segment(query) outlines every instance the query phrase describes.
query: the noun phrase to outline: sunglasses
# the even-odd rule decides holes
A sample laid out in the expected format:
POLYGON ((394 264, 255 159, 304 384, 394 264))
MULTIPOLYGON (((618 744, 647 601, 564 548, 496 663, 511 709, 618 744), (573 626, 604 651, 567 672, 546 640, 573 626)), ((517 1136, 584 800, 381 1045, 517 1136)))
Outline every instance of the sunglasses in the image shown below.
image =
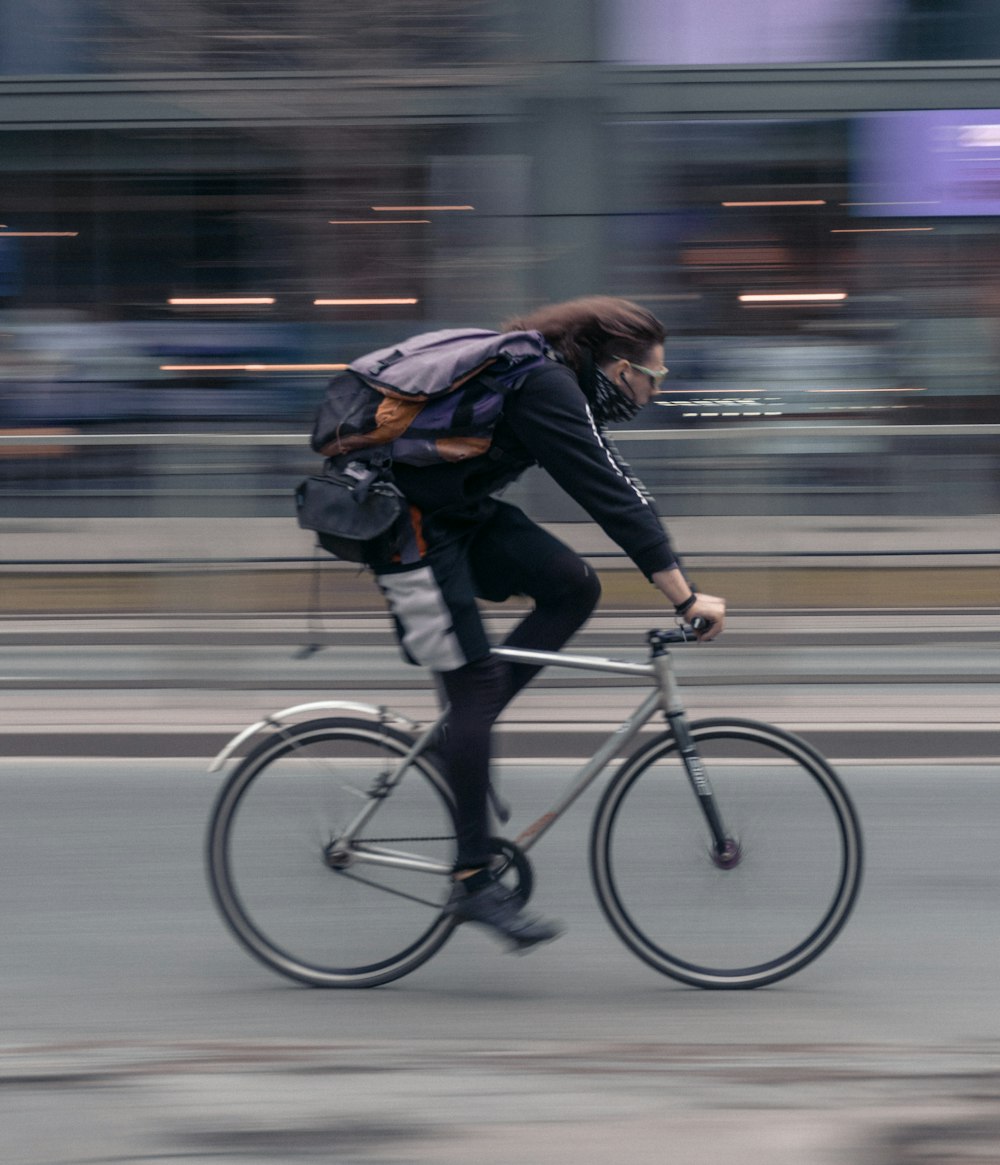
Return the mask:
POLYGON ((659 386, 667 376, 669 371, 668 367, 663 367, 659 369, 652 369, 627 359, 623 357, 613 356, 613 359, 622 359, 626 361, 630 367, 649 377, 655 386, 659 386))

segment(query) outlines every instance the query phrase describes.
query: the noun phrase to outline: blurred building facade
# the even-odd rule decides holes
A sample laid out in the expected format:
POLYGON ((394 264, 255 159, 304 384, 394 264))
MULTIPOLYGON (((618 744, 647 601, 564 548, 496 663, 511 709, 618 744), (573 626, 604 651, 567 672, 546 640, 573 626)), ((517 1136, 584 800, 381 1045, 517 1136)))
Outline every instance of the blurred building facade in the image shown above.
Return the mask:
POLYGON ((989 424, 999 421, 1000 297, 994 276, 1000 208, 1000 15, 984 0, 584 0, 290 0, 178 0, 164 9, 113 0, 0 0, 0 425, 149 426, 297 427, 307 417, 329 367, 407 331, 466 323, 496 324, 532 303, 600 291, 638 299, 669 325, 672 376, 653 425, 762 428, 796 421, 989 424))

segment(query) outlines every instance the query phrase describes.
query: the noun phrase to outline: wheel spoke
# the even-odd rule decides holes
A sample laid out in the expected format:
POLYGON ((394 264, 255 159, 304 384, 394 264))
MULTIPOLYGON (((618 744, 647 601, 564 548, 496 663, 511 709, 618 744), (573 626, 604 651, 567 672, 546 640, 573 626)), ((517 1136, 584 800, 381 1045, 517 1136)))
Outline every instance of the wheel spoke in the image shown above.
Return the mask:
POLYGON ((667 975, 705 987, 753 987, 785 977, 809 963, 832 941, 847 919, 858 887, 861 859, 860 831, 848 796, 828 765, 797 738, 755 722, 706 722, 692 726, 692 734, 709 778, 730 845, 718 853, 671 737, 661 738, 626 761, 608 789, 596 814, 591 859, 600 902, 615 930, 639 956, 667 975))
POLYGON ((448 891, 448 879, 440 878, 440 897, 412 892, 421 873, 380 863, 378 876, 370 878, 341 868, 330 858, 331 849, 368 801, 374 810, 350 840, 360 845, 406 840, 415 857, 432 866, 451 868, 455 846, 453 811, 448 787, 433 767, 411 764, 389 793, 371 801, 371 790, 398 767, 412 746, 412 739, 397 730, 365 721, 328 720, 296 725, 265 741, 240 764, 220 793, 209 830, 209 870, 217 903, 236 937, 258 958, 289 977, 325 986, 373 985, 403 975, 431 956, 451 933, 451 920, 441 913, 448 891))

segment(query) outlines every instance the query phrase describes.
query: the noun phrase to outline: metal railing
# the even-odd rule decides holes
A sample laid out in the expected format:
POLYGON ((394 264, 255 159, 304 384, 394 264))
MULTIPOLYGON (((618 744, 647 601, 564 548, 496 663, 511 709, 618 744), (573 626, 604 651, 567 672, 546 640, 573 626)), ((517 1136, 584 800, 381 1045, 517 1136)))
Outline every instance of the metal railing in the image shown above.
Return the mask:
MULTIPOLYGON (((675 518, 779 519, 789 514, 851 514, 871 524, 891 518, 997 515, 1000 505, 1000 425, 788 425, 752 427, 622 430, 613 436, 665 511, 675 518)), ((281 519, 292 519, 290 492, 301 477, 318 464, 302 432, 226 432, 89 433, 55 430, 0 433, 0 524, 21 521, 38 528, 82 518, 281 519)), ((10 567, 47 566, 267 565, 311 562, 303 553, 239 554, 157 553, 153 544, 141 553, 24 554, 9 537, 0 563, 10 567)), ((892 540, 864 538, 853 548, 791 549, 767 553, 732 545, 723 556, 734 561, 920 557, 928 562, 954 555, 978 561, 1000 553, 995 538, 976 545, 917 546, 898 536, 892 540)), ((507 495, 543 522, 572 523, 586 517, 541 474, 530 474, 507 495)), ((617 550, 580 547, 587 557, 606 563, 623 557, 617 550)), ((695 559, 719 558, 723 551, 699 550, 685 556, 695 559)))

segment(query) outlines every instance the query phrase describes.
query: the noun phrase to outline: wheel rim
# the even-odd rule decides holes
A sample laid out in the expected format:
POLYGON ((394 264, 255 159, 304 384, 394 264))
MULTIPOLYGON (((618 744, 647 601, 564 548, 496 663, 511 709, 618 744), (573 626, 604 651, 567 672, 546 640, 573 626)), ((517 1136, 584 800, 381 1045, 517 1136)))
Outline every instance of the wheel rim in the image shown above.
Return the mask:
MULTIPOLYGON (((435 951, 451 932, 452 921, 440 912, 449 892, 448 878, 349 861, 333 850, 343 828, 371 801, 369 795, 382 775, 392 772, 411 742, 380 726, 364 724, 348 729, 304 725, 265 745, 245 761, 221 795, 210 836, 209 856, 215 894, 226 920, 244 945, 271 967, 291 977, 321 986, 384 982, 413 968, 435 951)), ((445 786, 437 774, 411 766, 390 797, 383 799, 360 837, 368 843, 419 854, 448 866, 453 858, 455 842, 453 819, 445 786)))
POLYGON ((695 725, 695 737, 715 791, 732 848, 723 858, 712 850, 703 816, 684 775, 673 741, 659 743, 627 762, 608 790, 595 821, 592 853, 598 896, 609 920, 630 948, 661 972, 704 987, 757 986, 787 976, 810 962, 831 942, 847 919, 857 891, 861 854, 856 819, 846 794, 825 763, 794 737, 750 724, 738 725, 695 725))

